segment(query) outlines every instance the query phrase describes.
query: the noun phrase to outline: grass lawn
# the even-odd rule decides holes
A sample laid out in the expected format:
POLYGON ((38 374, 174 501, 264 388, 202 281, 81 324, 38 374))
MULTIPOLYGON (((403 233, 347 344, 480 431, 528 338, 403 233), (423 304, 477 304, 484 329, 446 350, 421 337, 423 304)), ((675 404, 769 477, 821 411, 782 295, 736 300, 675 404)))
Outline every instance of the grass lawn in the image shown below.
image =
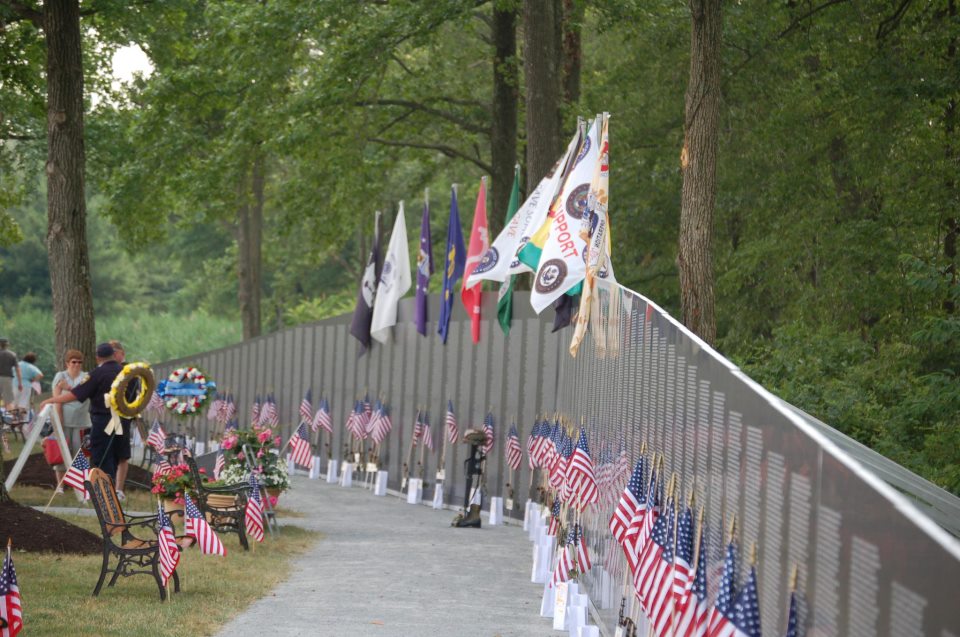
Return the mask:
MULTIPOLYGON (((14 557, 24 608, 25 635, 77 635, 158 636, 209 635, 282 580, 290 570, 291 558, 305 551, 322 535, 287 525, 275 539, 267 538, 248 552, 243 552, 235 535, 225 534, 222 538, 227 549, 226 557, 201 555, 195 547, 182 552, 178 571, 181 581, 181 593, 171 595, 171 601, 161 603, 153 576, 121 577, 113 588, 104 587, 98 599, 90 596, 100 571, 101 557, 26 553, 15 553, 14 557)), ((95 517, 65 515, 60 517, 99 535, 99 526, 95 517)))

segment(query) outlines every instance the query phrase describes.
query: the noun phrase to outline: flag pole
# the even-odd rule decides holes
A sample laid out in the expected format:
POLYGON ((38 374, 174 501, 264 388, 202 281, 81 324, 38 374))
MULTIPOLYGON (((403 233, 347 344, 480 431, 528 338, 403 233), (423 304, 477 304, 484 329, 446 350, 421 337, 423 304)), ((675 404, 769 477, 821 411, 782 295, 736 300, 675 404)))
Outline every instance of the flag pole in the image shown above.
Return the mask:
MULTIPOLYGON (((423 480, 425 475, 425 453, 426 447, 425 443, 420 445, 421 446, 420 453, 420 457, 418 463, 419 472, 421 480, 423 480)), ((424 427, 429 421, 429 412, 427 411, 425 415, 425 420, 424 427)), ((423 427, 421 427, 421 438, 423 433, 423 427)), ((431 437, 433 432, 431 431, 431 437)))
MULTIPOLYGON (((410 464, 412 463, 413 455, 413 450, 416 440, 416 423, 414 426, 413 433, 408 450, 407 461, 404 465, 404 474, 402 479, 401 492, 402 493, 404 488, 408 486, 410 471, 410 464)), ((419 422, 420 414, 420 409, 418 405, 415 423, 419 422)))

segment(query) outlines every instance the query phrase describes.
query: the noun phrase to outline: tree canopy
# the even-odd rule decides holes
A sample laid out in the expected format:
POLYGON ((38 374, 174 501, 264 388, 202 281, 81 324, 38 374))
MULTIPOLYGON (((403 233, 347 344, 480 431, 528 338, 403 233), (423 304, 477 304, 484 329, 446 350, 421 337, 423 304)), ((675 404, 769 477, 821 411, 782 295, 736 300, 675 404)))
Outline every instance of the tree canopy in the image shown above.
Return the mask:
MULTIPOLYGON (((121 285, 149 307, 201 308, 239 319, 244 219, 262 218, 262 280, 254 286, 267 330, 349 309, 375 210, 393 211, 400 198, 419 208, 424 188, 431 188, 433 223, 444 228, 449 184, 461 183, 461 202, 475 194, 481 175, 494 172, 494 9, 517 13, 517 60, 525 60, 523 2, 473 0, 305 3, 282 0, 267 2, 84 3, 84 52, 88 86, 102 98, 87 108, 88 196, 97 230, 92 260, 99 304, 121 285), (129 42, 144 48, 154 70, 127 87, 109 88, 108 55, 129 42), (138 276, 141 285, 109 280, 96 255, 110 254, 112 277, 138 276)), ((773 4, 724 3, 716 203, 713 225, 717 347, 773 392, 942 485, 960 494, 960 330, 956 243, 960 227, 960 159, 956 124, 960 79, 956 50, 960 29, 955 2, 790 1, 773 4)), ((685 94, 690 66, 690 13, 686 4, 656 0, 553 0, 561 30, 580 36, 557 68, 576 71, 579 89, 565 94, 557 114, 565 137, 576 115, 610 111, 612 256, 618 280, 680 316, 680 286, 677 266, 685 94)), ((12 3, 0 0, 0 163, 0 264, 4 290, 43 292, 36 210, 42 194, 44 107, 42 38, 31 20, 13 20, 12 3)), ((524 167, 527 139, 524 63, 517 65, 517 161, 524 167)), ((489 210, 498 227, 506 210, 489 210)), ((471 207, 461 204, 468 228, 471 207)), ((433 231, 438 250, 445 233, 433 231)))

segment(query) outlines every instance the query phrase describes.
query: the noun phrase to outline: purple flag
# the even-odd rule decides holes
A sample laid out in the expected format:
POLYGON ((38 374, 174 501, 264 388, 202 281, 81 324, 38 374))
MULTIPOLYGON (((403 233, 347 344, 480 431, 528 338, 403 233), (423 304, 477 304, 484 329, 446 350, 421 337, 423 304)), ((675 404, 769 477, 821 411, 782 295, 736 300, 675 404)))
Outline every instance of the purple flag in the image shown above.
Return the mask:
POLYGON ((427 305, 427 291, 430 277, 434 271, 430 226, 429 201, 425 196, 421 225, 420 243, 417 261, 417 274, 415 316, 417 332, 426 337, 428 316, 427 305))
POLYGON ((371 343, 370 329, 372 321, 376 290, 382 264, 380 256, 380 212, 378 211, 375 218, 375 224, 374 237, 371 249, 360 284, 355 309, 350 328, 350 332, 360 343, 359 355, 363 355, 370 347, 371 343))

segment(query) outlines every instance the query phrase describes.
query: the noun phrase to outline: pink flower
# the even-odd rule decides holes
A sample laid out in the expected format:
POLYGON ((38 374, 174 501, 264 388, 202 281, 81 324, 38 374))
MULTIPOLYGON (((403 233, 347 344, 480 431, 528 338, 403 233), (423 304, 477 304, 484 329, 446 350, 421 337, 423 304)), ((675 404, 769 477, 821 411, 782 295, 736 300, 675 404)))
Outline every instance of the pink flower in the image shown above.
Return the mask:
POLYGON ((237 459, 240 460, 244 460, 245 456, 243 452, 242 451, 237 454, 237 459))
POLYGON ((271 506, 271 507, 275 507, 278 499, 276 498, 278 497, 270 496, 269 499, 271 506))
POLYGON ((264 452, 262 449, 257 452, 257 458, 259 458, 263 457, 264 453, 264 452))
POLYGON ((257 436, 258 441, 262 444, 270 439, 272 432, 270 429, 265 429, 264 431, 260 432, 257 436))
POLYGON ((281 438, 280 436, 276 436, 274 439, 274 445, 279 447, 281 444, 281 438))

